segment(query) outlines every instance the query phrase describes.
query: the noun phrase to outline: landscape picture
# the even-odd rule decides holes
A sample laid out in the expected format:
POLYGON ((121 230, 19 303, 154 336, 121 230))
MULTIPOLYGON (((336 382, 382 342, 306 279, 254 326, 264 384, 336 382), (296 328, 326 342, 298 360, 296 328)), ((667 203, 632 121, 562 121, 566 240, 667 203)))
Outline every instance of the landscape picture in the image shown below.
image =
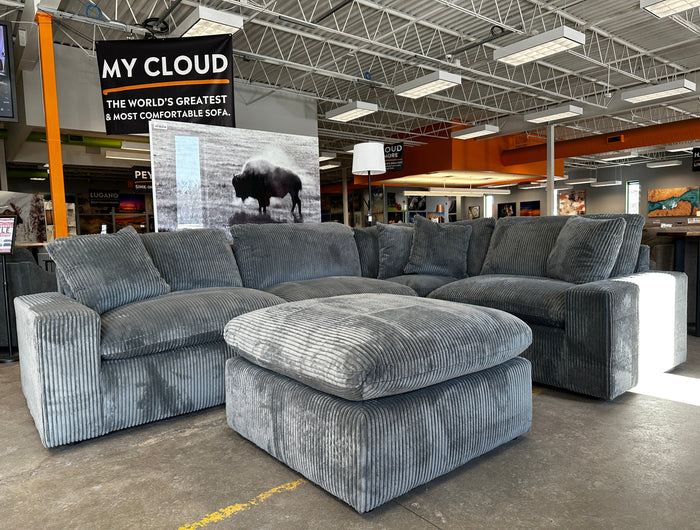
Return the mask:
POLYGON ((520 216, 541 216, 540 207, 540 203, 539 199, 534 201, 520 201, 520 216))
POLYGON ((150 122, 151 155, 155 221, 157 231, 172 231, 190 228, 205 227, 222 229, 228 236, 232 225, 246 223, 321 222, 320 181, 318 158, 318 138, 312 137, 199 124, 154 120, 150 122))
POLYGON ((574 215, 581 215, 585 214, 585 190, 578 190, 574 191, 564 191, 559 193, 559 200, 558 209, 559 215, 565 215, 569 216, 574 215))
POLYGON ((648 217, 654 217, 683 216, 695 216, 700 209, 700 189, 697 187, 686 187, 684 188, 673 188, 652 190, 648 190, 648 217))

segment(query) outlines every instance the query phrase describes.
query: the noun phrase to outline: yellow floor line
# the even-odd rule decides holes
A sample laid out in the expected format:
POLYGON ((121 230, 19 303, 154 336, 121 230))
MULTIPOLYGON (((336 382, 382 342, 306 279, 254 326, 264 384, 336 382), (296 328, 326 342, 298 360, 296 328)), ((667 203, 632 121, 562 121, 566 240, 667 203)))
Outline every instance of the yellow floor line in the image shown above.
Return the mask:
POLYGON ((249 509, 260 504, 273 495, 285 491, 291 491, 299 486, 308 482, 305 478, 301 478, 296 481, 279 486, 262 493, 246 503, 239 503, 220 509, 216 512, 207 515, 199 521, 181 526, 178 530, 191 530, 204 527, 209 524, 221 521, 230 517, 238 513, 249 509))

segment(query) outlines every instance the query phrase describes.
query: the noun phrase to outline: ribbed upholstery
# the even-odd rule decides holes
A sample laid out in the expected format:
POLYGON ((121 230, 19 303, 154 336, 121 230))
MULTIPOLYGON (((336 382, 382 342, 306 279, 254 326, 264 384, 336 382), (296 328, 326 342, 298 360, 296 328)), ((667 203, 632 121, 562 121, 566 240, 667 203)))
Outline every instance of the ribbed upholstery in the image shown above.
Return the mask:
POLYGON ((376 293, 393 294, 409 296, 416 296, 416 292, 408 286, 398 285, 389 281, 372 278, 348 276, 330 276, 332 277, 319 278, 308 280, 278 284, 267 288, 266 292, 273 294, 287 301, 299 301, 314 298, 323 298, 342 295, 368 293, 376 293))
POLYGON ((222 342, 212 343, 166 353, 115 361, 104 361, 101 372, 105 428, 108 432, 222 404, 225 397, 224 373, 225 361, 235 354, 222 342))
POLYGON ((126 305, 102 314, 102 333, 100 354, 106 359, 122 359, 145 355, 218 341, 222 341, 223 328, 231 318, 253 310, 283 303, 282 299, 261 291, 239 287, 220 287, 175 292, 126 305))
POLYGON ((467 272, 469 276, 474 276, 480 274, 489 246, 492 235, 496 222, 495 218, 489 217, 470 220, 457 221, 456 224, 464 224, 472 227, 472 234, 469 245, 467 259, 467 272))
POLYGON ((547 259, 555 244, 559 232, 568 218, 560 216, 550 217, 504 217, 497 221, 483 266, 480 274, 509 274, 513 275, 545 277, 547 259))
POLYGON ((114 234, 103 235, 99 234, 60 238, 48 244, 46 248, 69 287, 71 297, 83 304, 101 313, 128 303, 164 294, 170 291, 170 287, 159 274, 134 228, 129 226, 114 234))
POLYGON ((558 235, 556 242, 547 260, 547 276, 557 279, 578 284, 608 279, 618 256, 623 239, 623 235, 625 228, 625 220, 621 218, 607 219, 594 219, 579 217, 570 217, 558 235))
POLYGON ((141 238, 154 264, 173 291, 214 287, 241 287, 242 282, 237 265, 225 233, 218 229, 198 229, 173 232, 163 232, 142 234, 141 238))
POLYGON ((635 272, 645 272, 650 270, 650 245, 641 244, 639 248, 638 258, 634 273, 635 272))
POLYGON ((280 283, 330 276, 361 276, 361 268, 359 256, 352 229, 336 223, 318 224, 292 224, 283 223, 279 224, 245 224, 231 226, 233 248, 244 286, 257 289, 262 289, 280 283))
POLYGON ((102 413, 102 397, 100 385, 100 358, 99 353, 100 319, 96 312, 59 293, 55 292, 28 295, 16 298, 14 303, 18 320, 18 338, 22 389, 42 442, 47 447, 53 447, 105 434, 102 413))
POLYGON ((353 229, 356 244, 358 249, 362 273, 362 277, 377 278, 378 274, 379 255, 378 238, 378 233, 376 225, 371 227, 357 228, 353 229))
POLYGON ((543 324, 562 328, 566 321, 566 293, 574 284, 548 278, 531 277, 507 275, 482 275, 455 281, 435 290, 427 297, 437 299, 489 307, 506 311, 524 320, 530 324, 543 324))
POLYGON ((472 232, 472 226, 454 223, 442 224, 434 223, 421 216, 416 216, 414 224, 414 234, 408 262, 404 268, 404 274, 423 274, 447 276, 461 278, 467 275, 467 253, 472 232))
POLYGON ((379 254, 378 273, 378 278, 385 279, 396 276, 402 275, 404 268, 408 262, 410 255, 413 237, 413 228, 411 225, 395 224, 380 224, 376 225, 378 232, 378 250, 379 254))
POLYGON ((520 354, 531 343, 531 331, 525 323, 505 312, 416 297, 362 294, 294 302, 251 312, 232 319, 225 327, 224 338, 240 355, 258 365, 295 379, 318 390, 351 400, 366 400, 410 391, 494 366, 520 354))
POLYGON ((407 274, 386 279, 389 281, 397 283, 411 288, 420 296, 426 296, 435 289, 458 279, 457 278, 446 276, 439 276, 423 274, 407 274))
POLYGON ((645 220, 645 217, 637 214, 587 214, 582 217, 594 219, 606 219, 621 218, 625 220, 625 231, 623 237, 623 241, 614 267, 611 272, 610 277, 616 277, 635 273, 645 220))
POLYGON ((237 357, 228 361, 226 367, 226 412, 228 425, 274 457, 349 504, 360 513, 366 512, 479 456, 527 432, 531 428, 532 408, 530 365, 525 359, 515 358, 491 368, 409 393, 367 401, 353 402, 317 391, 286 377, 266 370, 237 357))

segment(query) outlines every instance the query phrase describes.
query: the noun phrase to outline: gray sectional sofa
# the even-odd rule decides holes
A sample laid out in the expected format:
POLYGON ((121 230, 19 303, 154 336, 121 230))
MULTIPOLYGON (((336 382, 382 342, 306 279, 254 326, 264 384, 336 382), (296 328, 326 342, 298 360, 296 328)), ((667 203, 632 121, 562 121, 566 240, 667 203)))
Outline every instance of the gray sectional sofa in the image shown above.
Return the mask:
POLYGON ((638 216, 587 217, 585 225, 567 228, 571 218, 536 218, 486 219, 438 225, 420 219, 414 227, 387 225, 355 230, 335 224, 237 225, 231 229, 233 251, 224 232, 208 229, 140 235, 130 228, 111 235, 80 236, 57 240, 48 249, 57 266, 58 292, 33 294, 16 298, 22 387, 44 446, 51 447, 95 437, 112 431, 220 404, 224 402, 224 363, 236 354, 223 342, 223 327, 234 317, 253 310, 297 300, 360 293, 418 295, 502 309, 524 320, 533 330, 534 343, 524 354, 533 364, 533 380, 609 400, 637 383, 639 358, 651 354, 656 369, 669 369, 685 360, 687 278, 681 273, 645 271, 644 251, 639 249, 643 219, 638 216))

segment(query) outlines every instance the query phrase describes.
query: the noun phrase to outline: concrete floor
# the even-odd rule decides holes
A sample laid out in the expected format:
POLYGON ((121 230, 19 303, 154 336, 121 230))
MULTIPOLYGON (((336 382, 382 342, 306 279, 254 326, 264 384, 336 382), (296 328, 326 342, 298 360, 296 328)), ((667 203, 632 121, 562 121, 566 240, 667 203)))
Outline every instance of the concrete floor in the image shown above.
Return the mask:
MULTIPOLYGON (((585 528, 684 529, 700 527, 700 406, 629 392, 612 402, 602 402, 542 387, 533 388, 534 416, 532 432, 362 516, 237 435, 226 424, 223 406, 123 431, 70 446, 49 450, 42 447, 20 389, 18 363, 0 365, 0 528, 24 529, 65 528, 345 528, 442 528, 447 529, 537 527, 585 528)), ((674 371, 673 388, 686 386, 700 405, 700 338, 689 337, 689 361, 674 371)))

